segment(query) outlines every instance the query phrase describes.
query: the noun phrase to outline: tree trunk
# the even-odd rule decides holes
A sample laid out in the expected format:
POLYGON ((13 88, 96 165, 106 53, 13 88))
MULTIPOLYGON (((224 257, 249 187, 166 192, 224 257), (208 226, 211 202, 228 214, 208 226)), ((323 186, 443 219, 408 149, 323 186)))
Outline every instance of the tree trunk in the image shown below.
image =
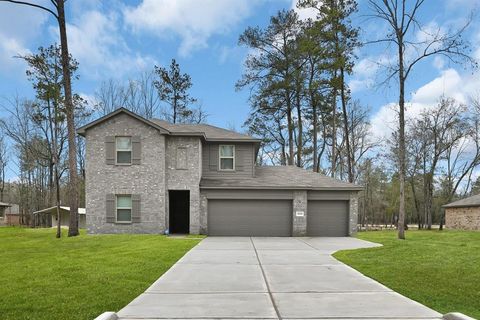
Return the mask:
POLYGON ((70 64, 66 28, 65 13, 64 4, 65 0, 58 0, 57 3, 58 19, 60 34, 63 78, 64 89, 65 93, 65 109, 67 126, 68 138, 69 186, 68 186, 70 213, 70 219, 68 236, 75 236, 79 235, 78 220, 78 189, 77 156, 75 132, 75 112, 73 102, 71 83, 70 64))
POLYGON ((287 116, 288 136, 289 144, 289 150, 288 165, 293 165, 294 163, 294 147, 293 131, 292 114, 292 110, 291 106, 290 95, 288 91, 286 93, 287 116))
MULTIPOLYGON (((337 105, 336 107, 337 101, 337 91, 334 87, 332 94, 332 140, 331 167, 331 176, 335 178, 336 168, 336 161, 337 157, 336 152, 336 129, 337 131, 336 124, 336 113, 337 105)), ((336 71, 334 77, 336 78, 336 71)))
POLYGON ((426 219, 427 229, 431 231, 432 225, 432 209, 433 189, 433 183, 432 178, 433 180, 433 175, 429 173, 427 179, 427 195, 428 195, 425 203, 426 209, 426 215, 427 221, 426 219))
POLYGON ((345 90, 345 86, 344 69, 340 67, 341 95, 342 108, 343 116, 344 132, 346 148, 347 156, 348 181, 352 183, 354 182, 353 165, 353 161, 351 151, 350 139, 349 134, 349 127, 347 111, 347 99, 345 90))
POLYGON ((301 103, 300 90, 300 86, 297 82, 296 104, 297 111, 298 125, 298 129, 297 150, 297 165, 298 167, 302 167, 302 160, 303 138, 303 129, 301 103))
POLYGON ((399 147, 398 151, 399 163, 399 204, 398 229, 398 239, 405 239, 405 109, 405 98, 404 96, 405 86, 403 52, 403 38, 398 35, 399 65, 399 84, 400 88, 399 101, 399 147))
POLYGON ((318 172, 318 160, 317 156, 318 152, 318 140, 317 142, 318 136, 318 122, 317 107, 315 102, 312 103, 313 123, 313 170, 314 172, 318 172))

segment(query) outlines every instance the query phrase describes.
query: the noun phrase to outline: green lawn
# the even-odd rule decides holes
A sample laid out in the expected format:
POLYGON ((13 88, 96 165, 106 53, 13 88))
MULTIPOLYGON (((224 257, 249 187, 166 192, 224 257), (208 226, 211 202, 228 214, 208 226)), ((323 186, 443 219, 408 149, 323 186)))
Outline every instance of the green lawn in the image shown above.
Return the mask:
POLYGON ((384 244, 384 247, 336 252, 334 256, 368 276, 382 283, 392 289, 404 295, 443 313, 456 311, 480 319, 480 232, 442 231, 408 231, 406 235, 407 241, 396 240, 396 232, 392 231, 359 232, 358 238, 384 244))
POLYGON ((104 311, 117 311, 142 292, 200 240, 193 238, 170 238, 158 235, 82 235, 78 237, 56 239, 54 229, 0 228, 0 316, 1 320, 12 319, 80 319, 91 320, 104 311))

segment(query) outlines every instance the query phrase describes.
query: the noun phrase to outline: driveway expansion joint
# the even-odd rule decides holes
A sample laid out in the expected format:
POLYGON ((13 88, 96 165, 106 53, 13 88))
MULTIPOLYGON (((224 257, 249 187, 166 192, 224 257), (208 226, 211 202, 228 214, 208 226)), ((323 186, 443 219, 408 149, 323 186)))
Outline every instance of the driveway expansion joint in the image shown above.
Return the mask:
POLYGON ((275 311, 279 320, 282 320, 282 318, 274 299, 266 276, 265 271, 259 258, 257 250, 254 242, 252 238, 250 236, 250 240, 252 244, 257 259, 261 270, 262 271, 262 275, 266 285, 268 292, 269 296, 275 311))

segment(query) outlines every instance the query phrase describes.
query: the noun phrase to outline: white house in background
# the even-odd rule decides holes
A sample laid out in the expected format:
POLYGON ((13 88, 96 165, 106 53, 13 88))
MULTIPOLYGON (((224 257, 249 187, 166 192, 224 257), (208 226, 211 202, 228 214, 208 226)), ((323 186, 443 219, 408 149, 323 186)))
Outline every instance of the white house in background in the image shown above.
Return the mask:
MULTIPOLYGON (((41 214, 49 214, 51 217, 52 228, 53 227, 57 226, 57 217, 56 206, 55 206, 33 212, 34 215, 41 214)), ((69 226, 70 214, 70 207, 64 206, 60 206, 61 222, 61 226, 69 226)), ((86 228, 86 212, 85 208, 78 208, 79 218, 79 228, 86 228)))

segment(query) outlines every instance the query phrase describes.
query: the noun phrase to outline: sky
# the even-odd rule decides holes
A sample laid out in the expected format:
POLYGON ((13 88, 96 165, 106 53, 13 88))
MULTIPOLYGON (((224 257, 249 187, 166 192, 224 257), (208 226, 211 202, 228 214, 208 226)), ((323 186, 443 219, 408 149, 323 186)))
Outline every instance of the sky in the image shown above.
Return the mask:
MULTIPOLYGON (((249 111, 248 90, 235 91, 235 83, 241 77, 248 48, 238 47, 238 36, 249 26, 267 27, 270 17, 279 10, 295 8, 296 0, 144 0, 128 1, 72 0, 67 2, 67 29, 70 52, 79 63, 80 80, 74 82, 74 91, 91 101, 101 82, 110 79, 126 81, 144 71, 151 71, 155 65, 168 65, 174 57, 183 71, 191 75, 193 86, 191 93, 193 97, 197 98, 208 115, 208 122, 215 125, 241 130, 249 111)), ((16 96, 30 98, 34 94, 25 75, 26 64, 14 56, 35 52, 39 46, 47 46, 58 41, 58 28, 55 20, 45 13, 36 9, 0 2, 0 101, 16 96)), ((353 97, 370 108, 373 134, 380 138, 387 135, 395 125, 395 113, 391 109, 397 99, 398 84, 394 81, 384 86, 376 85, 385 78, 385 70, 381 65, 390 63, 395 57, 390 49, 378 44, 364 46, 357 51, 358 59, 353 73, 348 80, 353 97)), ((474 72, 467 66, 453 64, 443 58, 430 58, 418 65, 407 84, 408 116, 413 117, 429 106, 436 103, 441 95, 455 98, 464 103, 472 96, 480 94, 480 72, 474 72)), ((480 8, 478 0, 427 0, 418 14, 418 19, 427 30, 453 30, 464 24, 468 16, 480 8)), ((369 17, 371 11, 366 0, 359 0, 359 11, 353 17, 353 23, 360 28, 361 41, 378 39, 385 35, 386 27, 378 21, 369 17)), ((463 38, 471 44, 472 55, 480 61, 480 16, 476 13, 463 38)), ((312 12, 303 9, 299 13, 302 18, 312 16, 312 12)), ((417 31, 413 36, 421 40, 426 34, 417 31)), ((38 4, 50 5, 49 0, 36 0, 38 4)))

